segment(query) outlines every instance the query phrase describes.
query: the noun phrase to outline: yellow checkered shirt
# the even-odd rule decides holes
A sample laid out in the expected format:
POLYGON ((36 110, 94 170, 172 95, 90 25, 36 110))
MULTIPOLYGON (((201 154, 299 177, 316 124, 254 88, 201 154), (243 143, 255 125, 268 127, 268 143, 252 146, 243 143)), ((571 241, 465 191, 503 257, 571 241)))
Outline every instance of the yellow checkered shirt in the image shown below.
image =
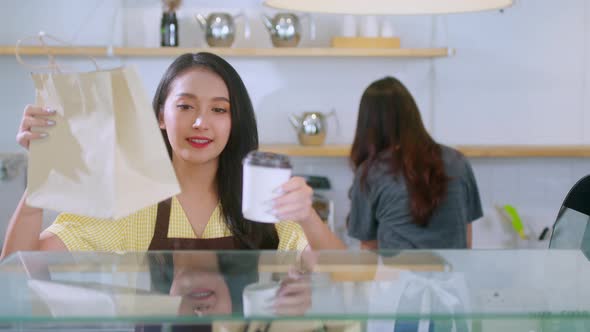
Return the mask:
MULTIPOLYGON (((157 204, 146 208, 126 217, 114 220, 94 218, 71 214, 63 213, 59 215, 51 226, 46 230, 59 237, 70 251, 109 251, 114 252, 137 251, 146 251, 152 239, 155 228, 157 212, 157 204)), ((283 221, 275 224, 279 238, 278 250, 303 250, 308 243, 301 227, 297 223, 290 221, 283 221)), ((182 208, 177 199, 173 197, 171 207, 168 237, 175 238, 197 238, 182 208)), ((224 223, 219 203, 211 216, 201 237, 205 239, 224 237, 233 235, 224 223)))

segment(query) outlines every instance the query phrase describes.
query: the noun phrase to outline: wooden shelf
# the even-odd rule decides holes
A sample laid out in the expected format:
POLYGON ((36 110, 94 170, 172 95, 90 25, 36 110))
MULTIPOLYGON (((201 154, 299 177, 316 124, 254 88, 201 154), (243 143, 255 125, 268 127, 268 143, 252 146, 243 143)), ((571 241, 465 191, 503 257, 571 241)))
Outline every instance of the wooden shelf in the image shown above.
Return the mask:
MULTIPOLYGON (((446 57, 452 55, 455 50, 447 48, 409 48, 387 49, 329 48, 179 48, 175 47, 155 48, 115 47, 111 49, 104 47, 51 47, 45 48, 37 46, 23 46, 19 48, 20 55, 37 56, 45 55, 50 51, 52 55, 71 56, 89 56, 102 57, 106 56, 135 57, 163 57, 176 56, 186 53, 211 52, 223 56, 256 57, 446 57)), ((0 55, 15 55, 15 46, 0 46, 0 55)))
POLYGON ((550 145, 546 146, 536 145, 507 145, 503 146, 457 146, 456 148, 463 152, 466 156, 471 157, 485 158, 490 157, 500 157, 504 158, 517 157, 590 157, 590 145, 550 145))
POLYGON ((269 152, 284 154, 291 156, 320 157, 348 157, 350 150, 350 145, 334 145, 312 146, 291 145, 285 144, 274 144, 270 145, 261 145, 261 150, 269 152))
MULTIPOLYGON (((515 158, 524 157, 528 158, 535 157, 590 157, 590 145, 559 145, 551 146, 529 145, 501 146, 495 146, 475 145, 471 146, 454 146, 468 157, 477 158, 515 158)), ((260 150, 271 152, 286 154, 291 156, 304 157, 348 157, 350 152, 350 145, 339 145, 307 146, 281 144, 283 145, 262 145, 260 150)))

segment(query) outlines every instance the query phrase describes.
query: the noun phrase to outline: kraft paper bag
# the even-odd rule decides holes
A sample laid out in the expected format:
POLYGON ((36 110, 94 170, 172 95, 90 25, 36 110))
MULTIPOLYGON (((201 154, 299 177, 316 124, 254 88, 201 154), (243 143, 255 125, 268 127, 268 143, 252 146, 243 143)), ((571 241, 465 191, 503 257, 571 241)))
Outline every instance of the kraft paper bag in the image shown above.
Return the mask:
POLYGON ((36 314, 43 314, 47 310, 52 317, 123 317, 127 316, 140 317, 148 317, 156 315, 163 316, 177 316, 182 298, 178 296, 172 296, 165 294, 135 293, 132 288, 126 293, 119 293, 115 290, 109 290, 109 285, 102 285, 98 290, 89 287, 70 285, 58 282, 41 280, 27 280, 28 287, 32 292, 32 300, 36 314), (43 305, 47 307, 44 311, 43 305))
POLYGON ((179 193, 180 189, 152 108, 138 75, 132 67, 82 73, 32 73, 36 93, 36 105, 56 109, 56 126, 48 128, 49 137, 32 141, 30 147, 28 175, 28 204, 32 206, 100 218, 120 218, 179 193))

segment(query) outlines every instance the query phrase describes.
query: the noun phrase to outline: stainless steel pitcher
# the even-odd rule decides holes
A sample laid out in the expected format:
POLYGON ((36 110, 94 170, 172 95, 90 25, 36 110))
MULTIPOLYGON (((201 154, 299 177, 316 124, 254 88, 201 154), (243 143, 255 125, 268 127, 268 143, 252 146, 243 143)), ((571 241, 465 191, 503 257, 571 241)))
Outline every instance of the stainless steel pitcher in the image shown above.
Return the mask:
POLYGON ((316 112, 305 112, 300 116, 292 114, 289 115, 289 119, 291 124, 296 131, 301 145, 321 145, 324 143, 327 131, 326 120, 329 116, 334 116, 335 118, 338 130, 339 130, 339 122, 334 109, 328 113, 316 112))
POLYGON ((205 37, 208 45, 212 47, 231 47, 235 38, 235 19, 242 17, 246 18, 244 31, 246 40, 249 38, 249 27, 247 17, 242 13, 235 15, 219 12, 214 12, 205 17, 200 14, 196 14, 195 17, 200 26, 205 32, 205 37))
MULTIPOLYGON (((293 47, 297 46, 301 38, 301 26, 299 17, 292 13, 278 13, 273 17, 262 15, 263 22, 270 34, 273 46, 278 47, 293 47)), ((315 26, 311 17, 307 14, 301 16, 310 18, 310 29, 311 39, 315 39, 315 26)))

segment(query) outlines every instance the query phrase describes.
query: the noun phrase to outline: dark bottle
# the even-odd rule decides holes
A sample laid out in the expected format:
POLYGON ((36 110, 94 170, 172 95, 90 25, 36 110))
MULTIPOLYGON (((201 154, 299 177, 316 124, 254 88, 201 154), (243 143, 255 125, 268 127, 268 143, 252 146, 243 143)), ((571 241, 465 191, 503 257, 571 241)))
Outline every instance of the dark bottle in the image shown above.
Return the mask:
POLYGON ((161 22, 161 47, 178 47, 178 22, 174 11, 164 11, 161 22))

